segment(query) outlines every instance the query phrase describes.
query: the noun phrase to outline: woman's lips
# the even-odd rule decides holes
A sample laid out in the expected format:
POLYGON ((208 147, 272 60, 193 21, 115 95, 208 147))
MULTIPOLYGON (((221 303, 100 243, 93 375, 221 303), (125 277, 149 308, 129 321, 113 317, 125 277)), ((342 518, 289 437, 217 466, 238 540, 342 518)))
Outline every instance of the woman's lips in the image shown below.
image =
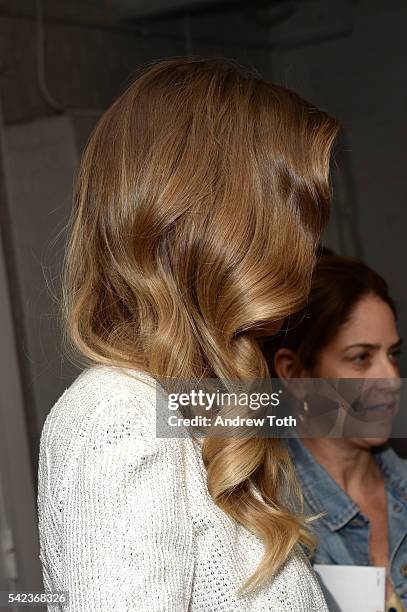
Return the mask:
POLYGON ((395 415, 398 409, 398 403, 395 399, 395 401, 385 403, 366 405, 366 403, 363 407, 363 411, 372 414, 379 416, 391 416, 395 415))

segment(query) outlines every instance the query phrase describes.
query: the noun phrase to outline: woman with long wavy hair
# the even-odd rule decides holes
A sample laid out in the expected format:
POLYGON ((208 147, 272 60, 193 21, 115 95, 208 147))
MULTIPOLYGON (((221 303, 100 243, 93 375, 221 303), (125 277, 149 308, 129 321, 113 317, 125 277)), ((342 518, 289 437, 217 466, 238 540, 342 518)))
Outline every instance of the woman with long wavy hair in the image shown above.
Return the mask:
POLYGON ((289 455, 280 441, 255 437, 206 437, 201 444, 190 438, 160 438, 156 436, 155 386, 160 377, 238 379, 269 378, 269 371, 256 337, 277 329, 280 321, 303 305, 307 297, 317 245, 330 213, 329 159, 338 126, 335 120, 288 90, 268 82, 226 60, 176 57, 149 65, 103 115, 87 143, 78 172, 62 281, 62 308, 66 349, 84 369, 51 409, 41 435, 38 499, 41 557, 45 591, 68 591, 70 612, 127 611, 322 611, 327 607, 302 547, 312 548, 306 517, 292 512, 283 491, 297 490, 289 455))

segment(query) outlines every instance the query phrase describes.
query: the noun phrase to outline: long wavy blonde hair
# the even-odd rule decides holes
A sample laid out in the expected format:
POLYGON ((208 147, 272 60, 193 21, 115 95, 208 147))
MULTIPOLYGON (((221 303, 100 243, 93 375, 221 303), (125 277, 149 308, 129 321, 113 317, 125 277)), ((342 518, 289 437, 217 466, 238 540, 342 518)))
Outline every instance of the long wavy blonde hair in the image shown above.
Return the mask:
MULTIPOLYGON (((330 198, 329 165, 331 148, 338 128, 336 121, 290 91, 266 81, 229 61, 203 58, 173 58, 149 65, 103 115, 87 143, 78 172, 62 281, 62 306, 65 348, 80 364, 109 364, 147 372, 154 377, 214 377, 229 379, 269 378, 269 370, 256 338, 268 325, 303 307, 309 289, 316 245, 328 219, 330 198)), ((264 555, 257 569, 242 588, 258 587, 278 570, 299 542, 312 547, 304 515, 295 512, 283 502, 282 489, 291 483, 295 490, 295 478, 285 445, 273 438, 205 438, 202 449, 210 495, 219 507, 264 541, 264 555)))

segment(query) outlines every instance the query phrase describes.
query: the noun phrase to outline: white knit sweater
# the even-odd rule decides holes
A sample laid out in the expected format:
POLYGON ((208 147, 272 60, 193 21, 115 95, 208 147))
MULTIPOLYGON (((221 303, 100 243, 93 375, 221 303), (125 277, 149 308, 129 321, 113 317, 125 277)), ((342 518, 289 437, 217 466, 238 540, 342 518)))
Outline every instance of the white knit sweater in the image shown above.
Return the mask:
POLYGON ((41 560, 45 591, 68 591, 70 606, 48 605, 48 611, 91 612, 270 612, 327 612, 326 604, 312 569, 299 549, 270 583, 255 594, 238 596, 236 591, 259 563, 263 550, 262 542, 215 505, 207 490, 206 476, 199 445, 190 438, 180 439, 156 438, 154 379, 138 372, 138 381, 125 374, 131 371, 108 366, 94 366, 83 371, 53 406, 44 424, 40 445, 38 503, 41 560))

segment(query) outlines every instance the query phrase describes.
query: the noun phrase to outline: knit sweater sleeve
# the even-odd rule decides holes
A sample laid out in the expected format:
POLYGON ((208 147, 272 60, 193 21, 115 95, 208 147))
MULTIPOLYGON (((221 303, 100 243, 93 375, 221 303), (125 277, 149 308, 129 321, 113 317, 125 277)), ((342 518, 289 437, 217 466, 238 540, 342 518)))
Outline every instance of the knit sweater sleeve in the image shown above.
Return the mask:
MULTIPOLYGON (((119 397, 109 403, 103 402, 93 413, 83 434, 71 432, 78 440, 76 452, 63 483, 63 496, 59 502, 39 498, 43 557, 50 559, 53 555, 51 534, 55 520, 59 522, 60 543, 58 552, 48 565, 60 563, 58 575, 62 577, 63 584, 54 585, 47 569, 47 588, 53 590, 67 590, 69 598, 68 612, 122 612, 138 610, 138 612, 181 612, 188 609, 194 568, 192 529, 184 490, 182 441, 156 438, 145 430, 143 416, 147 406, 128 397, 119 397), (55 505, 59 507, 56 517, 52 512, 55 505)), ((53 436, 44 434, 40 489, 43 496, 52 496, 52 470, 58 466, 58 454, 65 452, 60 441, 62 432, 53 424, 53 436)))

